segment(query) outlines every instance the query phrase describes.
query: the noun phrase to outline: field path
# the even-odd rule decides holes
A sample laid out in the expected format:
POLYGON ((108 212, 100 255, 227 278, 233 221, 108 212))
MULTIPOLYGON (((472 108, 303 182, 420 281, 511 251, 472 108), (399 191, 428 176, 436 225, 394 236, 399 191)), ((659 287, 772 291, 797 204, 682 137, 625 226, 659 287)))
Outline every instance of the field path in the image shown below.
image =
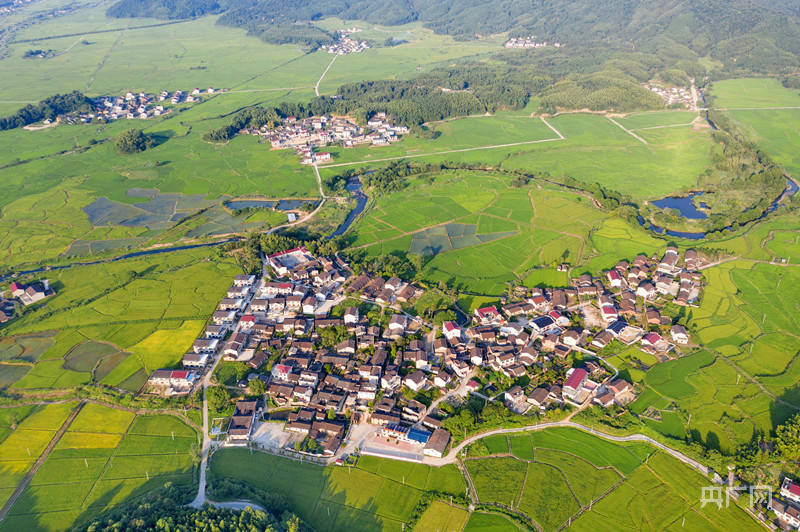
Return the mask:
POLYGON ((314 87, 315 95, 320 97, 319 91, 319 87, 324 77, 327 73, 335 61, 339 54, 334 54, 334 55, 330 62, 320 76, 316 83, 314 87))
POLYGON ((609 121, 616 125, 624 131, 642 143, 646 145, 649 143, 644 139, 615 120, 609 116, 605 116, 609 121))
POLYGON ((565 140, 565 137, 553 126, 548 122, 546 120, 543 116, 540 116, 541 121, 546 125, 555 133, 556 133, 561 140, 565 140))
POLYGON ((557 141, 566 140, 566 137, 556 138, 527 141, 523 141, 511 143, 483 146, 465 148, 418 154, 413 154, 377 159, 340 163, 324 165, 328 168, 349 166, 406 159, 466 152, 518 146, 557 141))
POLYGON ((83 407, 87 401, 81 401, 74 409, 58 430, 45 449, 36 461, 0 511, 0 522, 4 519, 19 497, 27 487, 46 459, 62 437, 83 407))

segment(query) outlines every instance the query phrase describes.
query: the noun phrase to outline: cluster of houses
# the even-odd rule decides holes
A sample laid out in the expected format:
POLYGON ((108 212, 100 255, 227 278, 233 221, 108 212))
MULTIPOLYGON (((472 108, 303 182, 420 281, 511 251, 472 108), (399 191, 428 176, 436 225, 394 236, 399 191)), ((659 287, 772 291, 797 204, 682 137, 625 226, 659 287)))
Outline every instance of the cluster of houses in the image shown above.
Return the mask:
MULTIPOLYGON (((440 336, 423 339, 423 321, 402 311, 401 306, 420 296, 423 290, 394 276, 388 279, 367 273, 352 276, 348 265, 338 258, 315 257, 302 246, 265 257, 265 271, 272 273, 261 280, 251 275, 237 275, 203 333, 183 359, 183 370, 159 370, 150 379, 151 390, 166 394, 189 393, 207 367, 220 355, 224 360, 245 363, 253 373, 238 384, 246 388, 253 379, 263 379, 269 404, 294 409, 283 429, 302 438, 303 450, 333 456, 343 440, 350 422, 376 425, 376 434, 425 456, 442 456, 451 438, 431 409, 415 398, 429 391, 474 393, 494 401, 499 397, 508 408, 521 414, 566 404, 578 405, 624 406, 635 398, 634 385, 620 378, 600 360, 589 360, 573 369, 570 353, 593 355, 615 339, 623 343, 640 342, 642 350, 665 352, 689 340, 685 330, 657 311, 664 300, 690 306, 699 296, 702 285, 697 254, 691 249, 681 258, 677 249, 669 247, 661 258, 638 256, 630 264, 622 261, 598 278, 583 275, 564 288, 520 290, 501 307, 491 306, 475 309, 470 322, 444 321, 440 336), (346 297, 378 305, 382 312, 365 317, 362 306, 342 307, 346 297), (672 343, 661 335, 671 333, 672 343)), ((244 403, 229 428, 228 439, 235 443, 250 439, 258 408, 244 403)))
POLYGON ((345 118, 325 115, 301 119, 294 117, 286 117, 280 126, 272 128, 264 126, 259 129, 242 130, 242 133, 261 136, 269 140, 273 149, 295 149, 303 164, 325 163, 331 160, 331 153, 316 151, 317 149, 333 144, 338 144, 344 147, 351 147, 367 144, 375 146, 384 146, 399 140, 401 135, 408 133, 408 127, 394 124, 382 111, 374 114, 367 122, 367 127, 363 128, 345 118))
POLYGON ((796 484, 793 480, 787 477, 783 481, 779 493, 780 497, 771 497, 769 501, 769 509, 773 511, 781 522, 784 529, 800 530, 800 485, 796 484))
POLYGON ((51 296, 55 295, 55 291, 51 288, 48 279, 27 284, 16 282, 11 283, 9 287, 10 299, 0 295, 0 323, 4 323, 14 318, 15 314, 15 299, 25 306, 29 306, 39 302, 51 296))
POLYGON ((367 41, 362 41, 350 38, 349 36, 360 31, 359 29, 354 27, 349 29, 337 31, 337 40, 332 45, 322 45, 320 48, 332 54, 342 55, 346 55, 360 52, 371 47, 367 41))
POLYGON ((526 37, 514 37, 505 42, 504 46, 505 48, 520 49, 541 48, 551 46, 558 48, 562 47, 563 44, 556 42, 551 43, 547 41, 537 41, 534 35, 526 37))
POLYGON ((143 92, 127 92, 124 96, 108 97, 101 97, 94 100, 94 109, 90 112, 78 114, 77 118, 67 117, 67 122, 75 122, 90 123, 94 121, 102 121, 106 122, 121 119, 147 119, 171 113, 171 107, 164 107, 169 103, 174 106, 183 103, 195 103, 201 101, 201 93, 213 94, 217 91, 210 86, 205 92, 198 88, 193 89, 190 93, 185 93, 181 90, 177 90, 171 93, 165 90, 161 91, 158 96, 143 92))
POLYGON ((651 354, 666 354, 676 346, 688 344, 690 339, 686 329, 680 325, 673 325, 670 317, 662 314, 660 308, 666 301, 681 306, 694 306, 700 297, 703 285, 702 276, 698 269, 700 265, 696 250, 687 250, 682 261, 677 247, 668 247, 660 260, 640 255, 631 262, 621 261, 613 268, 605 272, 605 283, 594 281, 588 276, 583 276, 577 280, 579 295, 597 297, 601 320, 609 325, 592 339, 592 347, 602 349, 614 339, 628 345, 638 342, 642 350, 651 354), (642 327, 637 327, 628 322, 638 322, 642 327))
POLYGON ((690 109, 695 110, 696 108, 696 102, 693 96, 691 89, 687 87, 673 87, 667 88, 647 83, 642 83, 642 86, 661 97, 667 106, 683 105, 690 109))

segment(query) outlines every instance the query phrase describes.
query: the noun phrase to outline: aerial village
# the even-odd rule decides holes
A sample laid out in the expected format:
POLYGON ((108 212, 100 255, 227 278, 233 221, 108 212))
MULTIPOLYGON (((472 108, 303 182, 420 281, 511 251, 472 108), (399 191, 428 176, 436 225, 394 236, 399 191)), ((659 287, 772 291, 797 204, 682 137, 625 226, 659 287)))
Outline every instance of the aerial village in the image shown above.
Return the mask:
POLYGON ((690 87, 671 87, 667 88, 652 84, 646 83, 641 83, 643 87, 653 92, 662 98, 667 106, 684 106, 692 110, 696 110, 696 102, 690 87))
POLYGON ((394 124, 383 112, 378 112, 369 118, 365 129, 346 118, 326 115, 301 119, 294 117, 286 117, 280 126, 272 128, 263 125, 260 129, 244 129, 242 133, 256 135, 268 139, 273 149, 294 149, 300 158, 302 164, 315 164, 329 162, 332 158, 329 152, 315 151, 316 149, 333 144, 338 144, 344 147, 353 147, 359 145, 386 146, 399 140, 401 135, 409 133, 408 127, 394 124))
POLYGON ((334 461, 351 451, 415 462, 446 454, 452 435, 442 427, 447 415, 436 406, 445 400, 458 407, 470 395, 501 404, 519 415, 542 415, 553 408, 624 407, 638 395, 635 385, 619 377, 617 370, 604 360, 607 346, 633 346, 666 361, 691 342, 687 331, 664 312, 665 307, 692 306, 700 299, 703 284, 697 252, 689 250, 682 257, 676 248, 668 247, 662 257, 637 256, 631 263, 623 261, 599 276, 581 275, 564 288, 518 289, 499 306, 480 307, 462 321, 445 321, 439 328, 408 311, 425 291, 396 277, 387 279, 366 273, 355 274, 342 258, 315 257, 302 247, 270 255, 265 260, 264 277, 238 274, 190 352, 183 357, 183 368, 156 370, 146 384, 147 392, 168 395, 192 394, 218 363, 234 362, 246 364, 249 375, 229 387, 243 391, 262 380, 264 394, 237 402, 233 414, 213 432, 222 445, 255 445, 271 451, 303 453, 334 461))
POLYGON ((367 41, 361 41, 348 37, 353 34, 361 31, 358 27, 353 27, 348 29, 338 31, 336 41, 330 45, 322 45, 320 48, 331 54, 346 55, 354 53, 358 53, 371 47, 367 41))
POLYGON ((563 43, 555 42, 551 43, 547 41, 537 41, 535 36, 532 35, 527 37, 514 37, 505 42, 504 47, 512 49, 521 49, 542 48, 550 46, 557 48, 563 47, 563 43))
POLYGON ((42 280, 26 284, 16 282, 12 282, 8 290, 10 297, 7 298, 0 294, 0 323, 4 323, 12 319, 16 316, 15 300, 26 307, 38 303, 51 296, 55 295, 55 291, 51 287, 48 280, 42 280))
MULTIPOLYGON (((169 114, 172 110, 171 106, 186 103, 196 103, 202 100, 203 94, 208 95, 215 94, 218 90, 210 87, 204 90, 197 88, 185 93, 181 90, 170 92, 166 90, 161 91, 158 96, 149 93, 139 92, 128 92, 124 95, 114 97, 110 96, 100 97, 93 100, 94 108, 91 112, 80 113, 76 116, 67 116, 62 119, 67 123, 81 123, 106 122, 121 119, 148 119, 169 114)), ((50 124, 46 120, 45 125, 50 124)))

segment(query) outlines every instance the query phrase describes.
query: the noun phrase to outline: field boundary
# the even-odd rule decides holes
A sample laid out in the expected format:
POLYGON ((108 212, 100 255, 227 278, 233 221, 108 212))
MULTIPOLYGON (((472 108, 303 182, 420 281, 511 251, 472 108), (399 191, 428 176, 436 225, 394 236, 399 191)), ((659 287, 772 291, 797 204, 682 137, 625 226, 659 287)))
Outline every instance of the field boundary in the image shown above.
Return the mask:
POLYGON ((82 401, 78 403, 50 441, 42 453, 32 466, 0 511, 0 523, 4 520, 10 510, 16 502, 22 493, 28 486, 51 452, 60 440, 86 403, 86 401, 82 401))

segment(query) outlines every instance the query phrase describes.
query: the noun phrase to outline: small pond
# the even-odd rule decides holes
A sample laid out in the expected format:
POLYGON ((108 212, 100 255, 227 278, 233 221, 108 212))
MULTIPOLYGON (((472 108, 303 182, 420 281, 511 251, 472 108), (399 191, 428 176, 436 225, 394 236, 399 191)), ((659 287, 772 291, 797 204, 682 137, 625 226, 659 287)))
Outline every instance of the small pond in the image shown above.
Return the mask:
MULTIPOLYGON (((694 202, 694 198, 703 195, 705 192, 697 192, 684 197, 667 197, 660 200, 652 201, 653 205, 662 209, 677 209, 684 218, 692 220, 706 219, 708 217, 706 213, 698 209, 694 202)), ((700 208, 708 208, 703 202, 699 202, 700 208)))

